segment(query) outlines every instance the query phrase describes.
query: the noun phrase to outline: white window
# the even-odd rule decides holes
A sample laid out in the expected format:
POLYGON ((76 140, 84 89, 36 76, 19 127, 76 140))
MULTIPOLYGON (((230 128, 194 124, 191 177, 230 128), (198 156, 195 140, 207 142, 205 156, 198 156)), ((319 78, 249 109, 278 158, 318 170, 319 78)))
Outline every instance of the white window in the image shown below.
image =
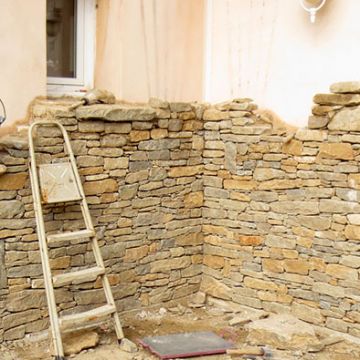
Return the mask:
POLYGON ((85 91, 93 87, 95 40, 95 0, 47 0, 47 75, 48 93, 53 94, 74 94, 85 91))

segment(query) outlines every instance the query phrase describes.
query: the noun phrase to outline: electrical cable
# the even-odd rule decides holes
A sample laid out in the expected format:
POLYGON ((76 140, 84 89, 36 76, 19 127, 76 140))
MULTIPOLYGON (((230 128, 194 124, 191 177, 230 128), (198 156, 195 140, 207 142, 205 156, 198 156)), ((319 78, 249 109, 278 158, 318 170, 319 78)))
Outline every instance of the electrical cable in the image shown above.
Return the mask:
POLYGON ((0 102, 2 106, 3 111, 3 115, 5 116, 1 116, 0 114, 0 127, 4 121, 5 121, 7 116, 6 111, 5 105, 4 104, 1 98, 0 97, 0 102))

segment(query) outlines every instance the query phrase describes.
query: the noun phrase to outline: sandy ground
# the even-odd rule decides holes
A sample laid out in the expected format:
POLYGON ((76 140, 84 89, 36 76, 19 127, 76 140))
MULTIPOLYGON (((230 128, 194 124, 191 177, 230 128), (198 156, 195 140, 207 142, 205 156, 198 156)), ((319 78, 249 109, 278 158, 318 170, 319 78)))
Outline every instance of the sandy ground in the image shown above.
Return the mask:
MULTIPOLYGON (((234 313, 227 312, 222 309, 211 307, 204 307, 197 309, 191 309, 180 305, 173 308, 159 308, 128 313, 122 316, 122 320, 125 336, 136 343, 138 339, 142 337, 194 331, 212 331, 232 341, 239 346, 245 343, 247 333, 242 326, 230 326, 228 321, 234 317, 234 313)), ((94 348, 82 351, 78 354, 68 356, 67 359, 82 360, 154 360, 158 358, 139 346, 138 351, 130 353, 122 351, 117 343, 115 335, 110 326, 106 324, 95 329, 100 337, 100 343, 94 348)), ((310 360, 360 360, 360 346, 346 342, 341 342, 326 348, 323 352, 313 353, 304 353, 300 351, 280 351, 272 348, 271 360, 291 360, 295 359, 310 360)), ((0 345, 0 360, 48 360, 53 359, 51 355, 50 342, 46 339, 36 341, 27 339, 9 344, 0 345)), ((247 359, 240 357, 233 357, 225 354, 221 355, 205 356, 192 358, 198 360, 218 360, 247 359)), ((264 358, 258 357, 259 360, 264 358)))

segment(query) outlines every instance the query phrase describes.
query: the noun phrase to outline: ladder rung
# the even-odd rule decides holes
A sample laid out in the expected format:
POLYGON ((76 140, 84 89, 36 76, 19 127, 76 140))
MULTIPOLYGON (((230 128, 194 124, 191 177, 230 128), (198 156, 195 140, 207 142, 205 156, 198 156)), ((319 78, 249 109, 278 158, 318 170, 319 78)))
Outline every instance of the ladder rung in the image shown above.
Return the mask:
POLYGON ((60 325, 63 329, 70 328, 74 328, 87 323, 93 322, 106 316, 115 313, 116 309, 115 305, 108 304, 85 312, 75 314, 67 315, 59 318, 60 325))
POLYGON ((94 231, 89 229, 84 229, 86 230, 82 230, 73 232, 68 232, 56 234, 48 235, 47 238, 48 242, 67 241, 79 239, 92 237, 96 235, 94 231))
POLYGON ((91 268, 85 269, 78 271, 55 275, 53 277, 53 283, 54 287, 57 287, 69 284, 77 284, 89 281, 93 281, 98 277, 96 276, 102 275, 105 273, 105 269, 100 267, 95 267, 91 268))

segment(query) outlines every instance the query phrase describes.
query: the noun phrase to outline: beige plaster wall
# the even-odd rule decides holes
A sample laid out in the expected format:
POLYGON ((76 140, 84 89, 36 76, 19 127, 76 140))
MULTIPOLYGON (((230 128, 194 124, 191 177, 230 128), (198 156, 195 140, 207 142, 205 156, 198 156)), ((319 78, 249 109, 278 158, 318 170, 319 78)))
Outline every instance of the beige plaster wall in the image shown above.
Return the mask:
POLYGON ((45 32, 46 0, 0 0, 0 12, 1 16, 0 27, 0 98, 5 102, 7 113, 7 118, 6 125, 25 116, 28 105, 35 96, 46 94, 46 44, 45 32))
POLYGON ((309 16, 301 7, 298 0, 207 0, 207 49, 206 58, 207 74, 205 84, 206 93, 205 99, 212 102, 242 96, 251 96, 261 106, 273 109, 287 122, 300 126, 306 125, 313 94, 317 92, 328 92, 328 85, 337 81, 356 80, 360 78, 360 52, 357 43, 360 36, 360 0, 327 0, 325 5, 318 14, 315 25, 310 23, 309 16))
POLYGON ((204 0, 98 0, 97 25, 97 43, 95 79, 95 86, 109 89, 121 98, 134 101, 147 101, 149 97, 155 96, 170 100, 180 100, 185 101, 198 100, 202 99, 203 60, 204 0))

